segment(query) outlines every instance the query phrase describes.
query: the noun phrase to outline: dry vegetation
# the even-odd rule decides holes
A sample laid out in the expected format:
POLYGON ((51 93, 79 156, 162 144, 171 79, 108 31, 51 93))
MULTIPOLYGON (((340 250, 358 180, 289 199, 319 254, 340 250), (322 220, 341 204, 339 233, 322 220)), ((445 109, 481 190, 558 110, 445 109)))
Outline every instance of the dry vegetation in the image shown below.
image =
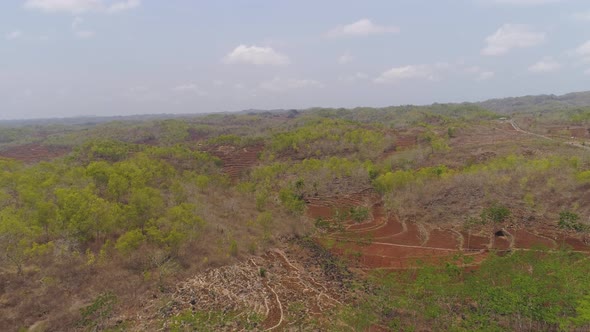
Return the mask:
POLYGON ((0 128, 0 260, 0 330, 198 330, 400 330, 415 328, 465 331, 480 330, 564 330, 589 327, 590 281, 586 278, 590 235, 590 152, 585 147, 583 128, 590 128, 586 110, 518 113, 509 119, 470 104, 345 110, 317 109, 272 113, 203 116, 192 118, 42 127, 0 128), (509 302, 520 297, 540 299, 533 303, 509 302), (540 285, 554 290, 545 298, 540 285), (372 279, 374 271, 390 271, 372 279))

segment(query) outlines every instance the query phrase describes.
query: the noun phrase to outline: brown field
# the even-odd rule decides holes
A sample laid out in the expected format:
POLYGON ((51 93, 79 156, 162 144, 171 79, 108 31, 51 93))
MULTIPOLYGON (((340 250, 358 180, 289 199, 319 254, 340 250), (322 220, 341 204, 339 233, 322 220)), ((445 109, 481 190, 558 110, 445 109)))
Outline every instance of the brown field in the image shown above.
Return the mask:
POLYGON ((208 147, 204 150, 221 159, 223 163, 223 171, 233 180, 240 178, 244 171, 250 168, 258 163, 258 157, 264 148, 264 145, 256 145, 244 147, 237 147, 229 145, 220 145, 208 147))
POLYGON ((10 147, 0 152, 0 158, 6 158, 18 160, 27 163, 32 163, 49 160, 66 155, 72 149, 65 147, 43 145, 36 143, 32 143, 24 145, 10 147))

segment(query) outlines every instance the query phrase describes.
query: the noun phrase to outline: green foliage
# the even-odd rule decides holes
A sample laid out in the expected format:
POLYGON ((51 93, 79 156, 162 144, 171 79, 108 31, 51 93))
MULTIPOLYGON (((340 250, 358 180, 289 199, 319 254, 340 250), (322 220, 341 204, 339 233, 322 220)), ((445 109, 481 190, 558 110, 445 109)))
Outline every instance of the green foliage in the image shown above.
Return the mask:
POLYGON ((176 253, 183 243, 196 240, 199 236, 201 231, 205 225, 205 221, 197 215, 197 209, 195 205, 186 203, 182 203, 170 208, 163 217, 151 222, 146 231, 151 241, 167 249, 172 253, 176 253))
MULTIPOLYGON (((255 254, 277 229, 288 230, 297 222, 308 222, 302 216, 307 201, 361 192, 372 186, 385 195, 386 207, 412 215, 418 207, 406 203, 423 198, 437 215, 461 215, 438 207, 437 202, 447 200, 468 212, 486 205, 481 202, 498 200, 516 211, 552 214, 557 202, 566 207, 565 196, 577 214, 560 215, 559 226, 569 230, 584 230, 581 216, 587 216, 583 195, 590 180, 589 159, 583 154, 549 154, 555 143, 533 144, 539 158, 523 154, 523 148, 502 141, 495 150, 499 158, 470 158, 469 165, 462 165, 465 155, 461 144, 449 155, 449 138, 483 120, 494 119, 496 115, 473 105, 433 105, 425 107, 407 106, 372 109, 316 109, 302 112, 287 121, 285 114, 215 115, 187 119, 123 122, 44 129, 40 136, 35 128, 0 130, 0 149, 24 142, 57 143, 75 148, 68 157, 32 164, 0 158, 0 257, 8 275, 13 269, 35 280, 62 286, 56 271, 63 265, 68 267, 68 276, 107 272, 125 268, 120 259, 136 264, 128 273, 141 273, 146 287, 155 281, 165 288, 165 278, 191 266, 195 268, 247 252, 255 254), (215 145, 248 146, 254 143, 266 146, 263 156, 237 184, 224 175, 220 159, 198 149, 212 151, 215 145), (389 156, 396 136, 418 135, 420 147, 389 156), (217 242, 218 248, 207 247, 217 242)), ((574 254, 534 254, 530 257, 519 254, 493 259, 471 274, 454 265, 468 262, 467 257, 436 267, 427 266, 361 286, 370 294, 365 302, 360 296, 341 308, 335 330, 368 329, 375 325, 396 330, 410 330, 419 326, 434 326, 442 330, 513 330, 523 326, 530 330, 588 329, 588 264, 574 254)), ((231 312, 186 312, 170 320, 170 330, 221 330, 238 321, 237 329, 262 329, 255 317, 231 312)), ((81 329, 106 330, 116 301, 105 292, 84 310, 81 329)), ((331 220, 315 219, 316 227, 330 231, 344 230, 345 220, 361 222, 370 217, 369 208, 357 207, 338 209, 331 220)), ((481 228, 481 221, 501 222, 510 217, 510 210, 499 203, 485 208, 481 218, 469 218, 464 229, 481 228)), ((584 123, 587 110, 560 115, 564 123, 584 123)), ((325 270, 344 269, 340 263, 329 262, 325 270)), ((337 245, 335 238, 319 240, 327 246, 337 245)), ((31 289, 30 294, 51 294, 45 290, 31 289)), ((356 239, 359 244, 371 242, 369 237, 356 239)), ((345 250, 345 255, 359 255, 359 251, 345 250)), ((292 305, 294 311, 301 312, 300 305, 292 305)))
POLYGON ((184 141, 188 138, 188 130, 189 126, 186 121, 170 119, 159 122, 155 125, 160 128, 160 133, 159 138, 160 142, 168 144, 172 144, 184 141))
POLYGON ((415 172, 411 171, 398 170, 393 172, 388 172, 384 174, 377 177, 373 182, 373 184, 376 190, 382 193, 391 192, 397 189, 402 188, 409 184, 413 182, 415 178, 413 173, 415 172))
POLYGON ((78 153, 81 158, 84 154, 89 160, 104 160, 112 162, 123 160, 132 152, 137 149, 136 147, 124 142, 109 139, 105 140, 100 140, 92 141, 84 145, 79 149, 78 153))
POLYGON ((247 313, 212 311, 198 311, 186 310, 178 315, 168 319, 167 325, 170 331, 176 332, 185 331, 217 331, 225 327, 230 323, 235 327, 241 330, 251 331, 260 329, 263 317, 256 313, 247 313))
POLYGON ((350 215, 351 219, 357 223, 359 223, 365 221, 369 216, 369 210, 367 207, 359 206, 357 207, 351 207, 350 211, 350 215))
POLYGON ((300 195, 297 195, 292 189, 288 188, 282 188, 279 193, 279 198, 285 208, 292 213, 297 215, 302 214, 305 208, 305 203, 300 195))
POLYGON ((365 153, 371 151, 381 152, 386 147, 387 143, 384 137, 379 131, 366 128, 357 123, 349 121, 312 118, 296 129, 274 135, 271 140, 270 151, 274 153, 280 153, 289 151, 301 154, 306 157, 319 157, 329 153, 354 152, 361 152, 365 153))
POLYGON ((443 178, 451 174, 451 173, 445 165, 438 165, 440 166, 426 167, 416 170, 397 170, 392 172, 388 172, 379 176, 373 181, 373 185, 378 192, 385 193, 392 192, 412 185, 413 184, 420 184, 431 180, 443 178))
POLYGON ((569 111, 568 113, 570 117, 570 120, 575 123, 583 123, 590 122, 590 108, 586 108, 582 109, 574 109, 569 111))
POLYGON ((240 146, 242 142, 242 138, 236 135, 220 135, 213 138, 208 139, 205 144, 214 145, 229 145, 240 146))
POLYGON ((497 203, 493 203, 490 207, 484 208, 481 214, 481 218, 484 223, 490 220, 496 223, 500 223, 505 221, 511 214, 510 210, 506 207, 497 203))
POLYGON ((19 275, 22 274, 22 269, 27 257, 27 252, 32 245, 36 230, 25 223, 25 222, 15 209, 5 209, 0 212, 0 251, 3 258, 16 267, 19 275))
POLYGON ((578 299, 578 304, 576 307, 576 316, 571 318, 570 321, 562 325, 567 326, 572 322, 574 326, 581 327, 586 326, 586 327, 590 326, 590 294, 588 294, 579 300, 578 299))
POLYGON ((456 137, 456 133, 457 129, 454 127, 448 127, 447 132, 447 136, 448 138, 452 138, 456 137))
POLYGON ((588 171, 583 171, 578 173, 577 176, 577 180, 582 183, 590 183, 590 170, 586 170, 588 171))
POLYGON ((432 153, 433 152, 446 152, 450 151, 450 148, 447 143, 445 139, 445 137, 442 137, 436 133, 430 130, 429 130, 423 134, 421 138, 426 142, 428 143, 431 148, 432 153))
POLYGON ((584 231, 589 229, 588 225, 586 225, 578 221, 580 218, 578 214, 570 211, 561 211, 559 217, 558 226, 562 229, 573 230, 579 232, 584 231))
POLYGON ((465 260, 459 256, 445 266, 424 265, 420 269, 406 273, 376 273, 371 280, 371 294, 357 305, 342 310, 343 321, 361 328, 367 325, 381 324, 400 330, 410 329, 418 323, 436 327, 442 330, 465 331, 494 331, 517 330, 524 326, 529 330, 554 330, 568 326, 589 327, 588 306, 590 277, 587 273, 590 263, 583 255, 568 252, 526 251, 503 257, 492 256, 481 264, 479 269, 468 273, 456 265, 465 260))
POLYGON ((235 239, 231 239, 230 241, 229 250, 230 255, 235 257, 236 256, 237 256, 239 252, 238 248, 238 244, 236 240, 235 239))
POLYGON ((99 329, 104 329, 106 321, 111 315, 118 300, 117 299, 116 295, 110 292, 106 292, 97 296, 93 303, 81 309, 80 310, 81 318, 79 322, 79 325, 86 328, 94 330, 99 329))
POLYGON ((60 188, 56 189, 55 194, 57 201, 57 205, 59 209, 57 215, 59 221, 64 229, 68 230, 72 235, 82 241, 90 240, 94 236, 97 240, 101 234, 108 233, 112 228, 117 219, 120 212, 118 205, 109 202, 95 195, 91 186, 81 190, 72 188, 60 188))
POLYGON ((146 240, 146 236, 138 229, 133 229, 120 236, 115 244, 115 248, 124 254, 128 254, 140 247, 146 240))
POLYGON ((320 217, 318 218, 316 218, 314 222, 315 227, 316 227, 323 230, 329 230, 330 228, 330 222, 320 217))

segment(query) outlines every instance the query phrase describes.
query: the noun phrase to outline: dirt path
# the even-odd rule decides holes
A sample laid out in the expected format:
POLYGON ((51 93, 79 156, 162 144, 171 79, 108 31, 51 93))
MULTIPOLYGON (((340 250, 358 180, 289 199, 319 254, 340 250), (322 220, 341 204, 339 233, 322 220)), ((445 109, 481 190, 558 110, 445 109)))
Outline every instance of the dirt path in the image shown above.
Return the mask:
POLYGON ((517 123, 512 119, 509 122, 514 129, 518 132, 529 135, 535 136, 544 139, 548 140, 562 143, 568 145, 587 150, 590 150, 590 147, 588 146, 583 145, 577 142, 565 141, 556 140, 556 139, 543 135, 530 132, 523 129, 519 127, 517 123))

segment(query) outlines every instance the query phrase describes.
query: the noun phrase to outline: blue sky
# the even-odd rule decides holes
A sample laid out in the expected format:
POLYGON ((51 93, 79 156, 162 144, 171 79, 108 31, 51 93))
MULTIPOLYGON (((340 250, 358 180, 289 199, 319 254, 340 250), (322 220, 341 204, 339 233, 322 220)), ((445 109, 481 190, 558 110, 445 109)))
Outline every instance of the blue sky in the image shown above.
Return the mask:
POLYGON ((251 0, 230 1, 170 0, 10 0, 0 2, 0 119, 157 113, 192 113, 284 108, 377 106, 484 100, 488 98, 546 93, 559 94, 590 89, 590 2, 586 0, 395 0, 372 1, 326 0, 321 1, 251 0))

